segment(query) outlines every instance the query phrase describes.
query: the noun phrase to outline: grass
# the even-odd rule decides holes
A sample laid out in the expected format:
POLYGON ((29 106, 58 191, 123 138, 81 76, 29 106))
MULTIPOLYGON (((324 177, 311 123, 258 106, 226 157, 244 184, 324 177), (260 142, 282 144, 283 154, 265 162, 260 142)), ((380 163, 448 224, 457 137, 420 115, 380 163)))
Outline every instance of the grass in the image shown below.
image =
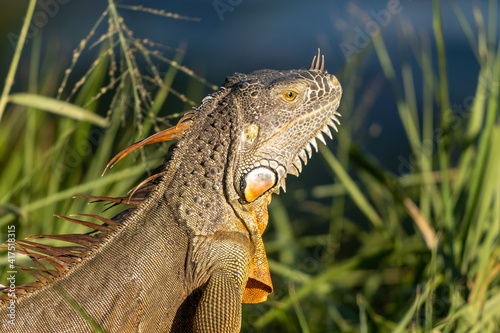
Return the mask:
MULTIPOLYGON (((382 35, 373 36, 372 43, 337 73, 344 89, 342 105, 343 123, 337 136, 335 148, 320 147, 324 167, 332 177, 329 184, 295 190, 274 198, 270 208, 270 226, 264 235, 275 291, 266 303, 244 306, 242 332, 495 332, 500 331, 500 154, 500 129, 498 111, 500 72, 500 46, 497 35, 498 1, 489 0, 487 17, 478 9, 473 9, 476 30, 470 25, 462 8, 450 0, 451 7, 480 65, 470 110, 461 111, 453 107, 448 80, 449 67, 442 25, 439 0, 433 0, 433 37, 419 35, 404 21, 398 22, 402 47, 410 50, 396 67, 382 35), (374 96, 357 90, 355 79, 370 53, 375 53, 392 94, 410 149, 407 174, 392 174, 354 143, 361 132, 354 120, 372 110, 374 96), (421 77, 422 87, 414 87, 421 77)), ((127 158, 105 177, 99 177, 105 165, 114 154, 135 140, 171 125, 170 121, 180 113, 159 117, 162 106, 182 102, 188 109, 203 97, 203 93, 187 96, 173 89, 172 82, 177 75, 185 75, 209 90, 215 87, 182 65, 183 47, 160 52, 157 44, 132 36, 119 11, 133 9, 173 18, 190 19, 146 8, 120 6, 109 0, 109 6, 77 48, 67 71, 51 59, 57 59, 58 49, 49 49, 46 63, 40 63, 40 36, 33 40, 31 55, 23 53, 21 37, 0 100, 0 231, 14 224, 18 238, 41 233, 60 233, 86 231, 68 223, 60 223, 51 215, 89 212, 85 200, 69 198, 76 194, 122 195, 144 178, 144 171, 154 168, 166 152, 166 148, 142 150, 138 161, 127 158), (10 92, 20 55, 30 57, 29 84, 26 92, 10 92), (80 79, 72 77, 82 54, 94 50, 97 59, 80 79), (152 60, 166 62, 169 68, 163 76, 152 60), (147 63, 151 74, 144 73, 139 63, 147 63), (103 28, 105 32, 100 38, 94 35, 103 28)), ((355 7, 351 11, 363 24, 368 17, 355 7)), ((5 254, 0 261, 5 282, 7 268, 5 254)), ((19 274, 19 283, 28 282, 30 277, 19 274)), ((30 265, 19 256, 15 264, 30 265)))

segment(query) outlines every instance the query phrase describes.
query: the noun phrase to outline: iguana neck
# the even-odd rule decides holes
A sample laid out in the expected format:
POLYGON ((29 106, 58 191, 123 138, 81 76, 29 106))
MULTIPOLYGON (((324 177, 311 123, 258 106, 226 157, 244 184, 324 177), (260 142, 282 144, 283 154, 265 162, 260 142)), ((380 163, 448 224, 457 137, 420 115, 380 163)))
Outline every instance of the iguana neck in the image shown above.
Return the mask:
POLYGON ((229 193, 235 192, 232 186, 228 186, 227 178, 231 179, 232 175, 230 168, 230 154, 232 138, 238 119, 236 119, 238 113, 233 110, 234 106, 219 93, 203 103, 193 118, 193 125, 183 139, 178 142, 177 147, 173 154, 172 163, 159 188, 164 188, 165 201, 176 213, 179 222, 198 235, 209 235, 219 230, 236 230, 241 231, 244 225, 240 223, 236 228, 234 221, 228 221, 228 216, 234 216, 232 208, 227 199, 229 193))

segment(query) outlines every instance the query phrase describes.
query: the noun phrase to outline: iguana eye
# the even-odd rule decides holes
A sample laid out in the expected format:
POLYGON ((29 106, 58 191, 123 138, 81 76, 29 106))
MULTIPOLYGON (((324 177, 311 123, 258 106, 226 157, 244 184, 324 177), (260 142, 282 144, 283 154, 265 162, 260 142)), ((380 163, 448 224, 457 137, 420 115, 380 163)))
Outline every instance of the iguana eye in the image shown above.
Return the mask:
POLYGON ((264 193, 275 185, 276 181, 276 174, 271 170, 267 168, 263 167, 259 167, 250 171, 245 177, 241 189, 245 199, 247 202, 251 202, 258 198, 264 193))
POLYGON ((297 93, 293 91, 289 90, 288 90, 284 92, 283 91, 282 97, 287 101, 292 101, 297 97, 297 93))

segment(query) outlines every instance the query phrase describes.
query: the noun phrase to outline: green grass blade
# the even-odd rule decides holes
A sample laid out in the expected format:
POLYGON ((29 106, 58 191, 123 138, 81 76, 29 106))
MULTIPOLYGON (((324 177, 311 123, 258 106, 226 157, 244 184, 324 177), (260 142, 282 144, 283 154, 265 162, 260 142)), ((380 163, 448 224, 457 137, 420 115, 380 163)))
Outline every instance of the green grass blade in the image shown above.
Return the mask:
POLYGON ((397 82, 394 68, 383 39, 381 35, 376 35, 373 39, 374 47, 385 76, 390 83, 400 117, 408 138, 408 141, 413 151, 417 153, 420 152, 420 137, 418 127, 415 116, 411 111, 408 105, 404 100, 401 92, 399 88, 399 83, 397 82))
POLYGON ((21 55, 26 39, 27 33, 32 20, 32 18, 37 0, 30 0, 28 7, 26 16, 24 19, 23 23, 12 61, 6 78, 4 88, 0 97, 0 122, 4 112, 9 98, 9 94, 11 89, 14 82, 14 78, 16 73, 21 55))
POLYGON ((142 116, 141 111, 140 100, 137 89, 138 85, 134 71, 135 66, 133 64, 131 57, 131 53, 127 42, 122 30, 123 20, 119 15, 115 4, 113 0, 108 0, 108 9, 110 13, 110 17, 113 21, 113 23, 117 30, 119 41, 121 47, 121 51, 126 63, 126 72, 129 79, 132 85, 132 89, 134 105, 134 112, 136 116, 139 127, 139 135, 143 134, 141 130, 142 116))
MULTIPOLYGON (((310 294, 315 292, 318 286, 325 283, 331 283, 337 280, 346 279, 359 264, 365 260, 385 254, 386 253, 376 253, 369 256, 358 255, 335 266, 330 267, 324 270, 318 275, 310 279, 298 289, 295 295, 297 302, 310 294)), ((277 317, 279 316, 282 311, 292 306, 292 301, 290 297, 287 297, 280 301, 280 306, 271 309, 255 320, 254 324, 255 328, 262 328, 268 324, 277 317)))
POLYGON ((66 117, 94 124, 101 127, 105 127, 108 126, 107 120, 98 115, 73 104, 62 101, 49 97, 26 93, 17 93, 9 96, 9 101, 16 104, 37 109, 43 110, 66 117))
MULTIPOLYGON (((20 208, 23 213, 28 213, 37 209, 39 209, 55 202, 71 198, 75 195, 88 194, 95 190, 122 180, 141 175, 144 171, 144 167, 141 165, 137 165, 114 173, 102 178, 95 179, 91 181, 57 192, 52 195, 32 202, 27 205, 20 208)), ((0 226, 4 226, 15 218, 13 214, 7 214, 0 219, 0 226)), ((159 163, 159 161, 155 161, 154 162, 159 163)))
POLYGON ((331 169, 338 178, 340 182, 344 185, 347 191, 360 210, 361 210, 373 225, 377 228, 384 228, 382 220, 376 211, 363 194, 362 192, 330 150, 325 147, 320 146, 320 151, 322 155, 325 159, 331 169))
POLYGON ((473 51, 478 61, 480 60, 479 55, 477 49, 477 42, 472 28, 468 22, 466 17, 460 6, 457 4, 456 0, 449 0, 452 9, 459 23, 462 30, 468 41, 472 51, 473 51))
POLYGON ((437 278, 433 281, 429 281, 424 288, 423 292, 417 297, 405 314, 401 319, 398 324, 392 332, 393 333, 402 333, 407 332, 408 325, 414 317, 416 310, 420 307, 421 303, 429 297, 429 293, 432 293, 442 280, 442 278, 437 278))
POLYGON ((277 239, 280 245, 279 248, 279 256, 280 262, 286 265, 292 265, 296 260, 295 254, 297 247, 295 246, 296 242, 294 235, 293 229, 287 212, 285 208, 278 198, 275 198, 269 210, 270 220, 273 221, 273 227, 276 229, 277 239))
POLYGON ((295 291, 295 286, 293 282, 289 282, 289 291, 290 297, 292 301, 293 307, 297 316, 301 330, 304 333, 309 333, 310 331, 304 313, 296 296, 295 291))

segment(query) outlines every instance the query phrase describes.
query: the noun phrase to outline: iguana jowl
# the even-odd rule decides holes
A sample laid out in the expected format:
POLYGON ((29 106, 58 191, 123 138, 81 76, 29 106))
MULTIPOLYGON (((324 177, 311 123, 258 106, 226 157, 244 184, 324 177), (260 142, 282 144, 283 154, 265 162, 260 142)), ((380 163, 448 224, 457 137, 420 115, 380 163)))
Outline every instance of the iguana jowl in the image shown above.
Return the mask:
POLYGON ((335 129, 342 90, 338 80, 324 69, 324 60, 318 53, 309 69, 280 71, 274 70, 259 70, 246 75, 238 73, 228 77, 219 91, 205 98, 199 107, 175 128, 159 133, 126 151, 122 155, 138 146, 167 139, 179 139, 164 165, 127 198, 95 198, 136 206, 111 219, 93 215, 82 215, 106 222, 102 225, 69 218, 64 219, 89 226, 97 230, 94 234, 72 235, 45 235, 37 237, 59 239, 78 244, 77 246, 55 247, 25 240, 17 240, 18 252, 29 255, 39 269, 30 270, 39 281, 17 287, 15 297, 2 296, 1 332, 92 332, 99 327, 108 332, 239 332, 242 302, 253 303, 264 301, 273 290, 261 236, 267 224, 267 206, 273 193, 284 187, 287 173, 298 175, 316 145, 316 137, 323 141, 322 131, 331 137, 328 125, 335 129), (9 324, 8 318, 10 301, 15 302, 15 321, 9 324), (51 264, 56 270, 43 267, 41 261, 51 264))

